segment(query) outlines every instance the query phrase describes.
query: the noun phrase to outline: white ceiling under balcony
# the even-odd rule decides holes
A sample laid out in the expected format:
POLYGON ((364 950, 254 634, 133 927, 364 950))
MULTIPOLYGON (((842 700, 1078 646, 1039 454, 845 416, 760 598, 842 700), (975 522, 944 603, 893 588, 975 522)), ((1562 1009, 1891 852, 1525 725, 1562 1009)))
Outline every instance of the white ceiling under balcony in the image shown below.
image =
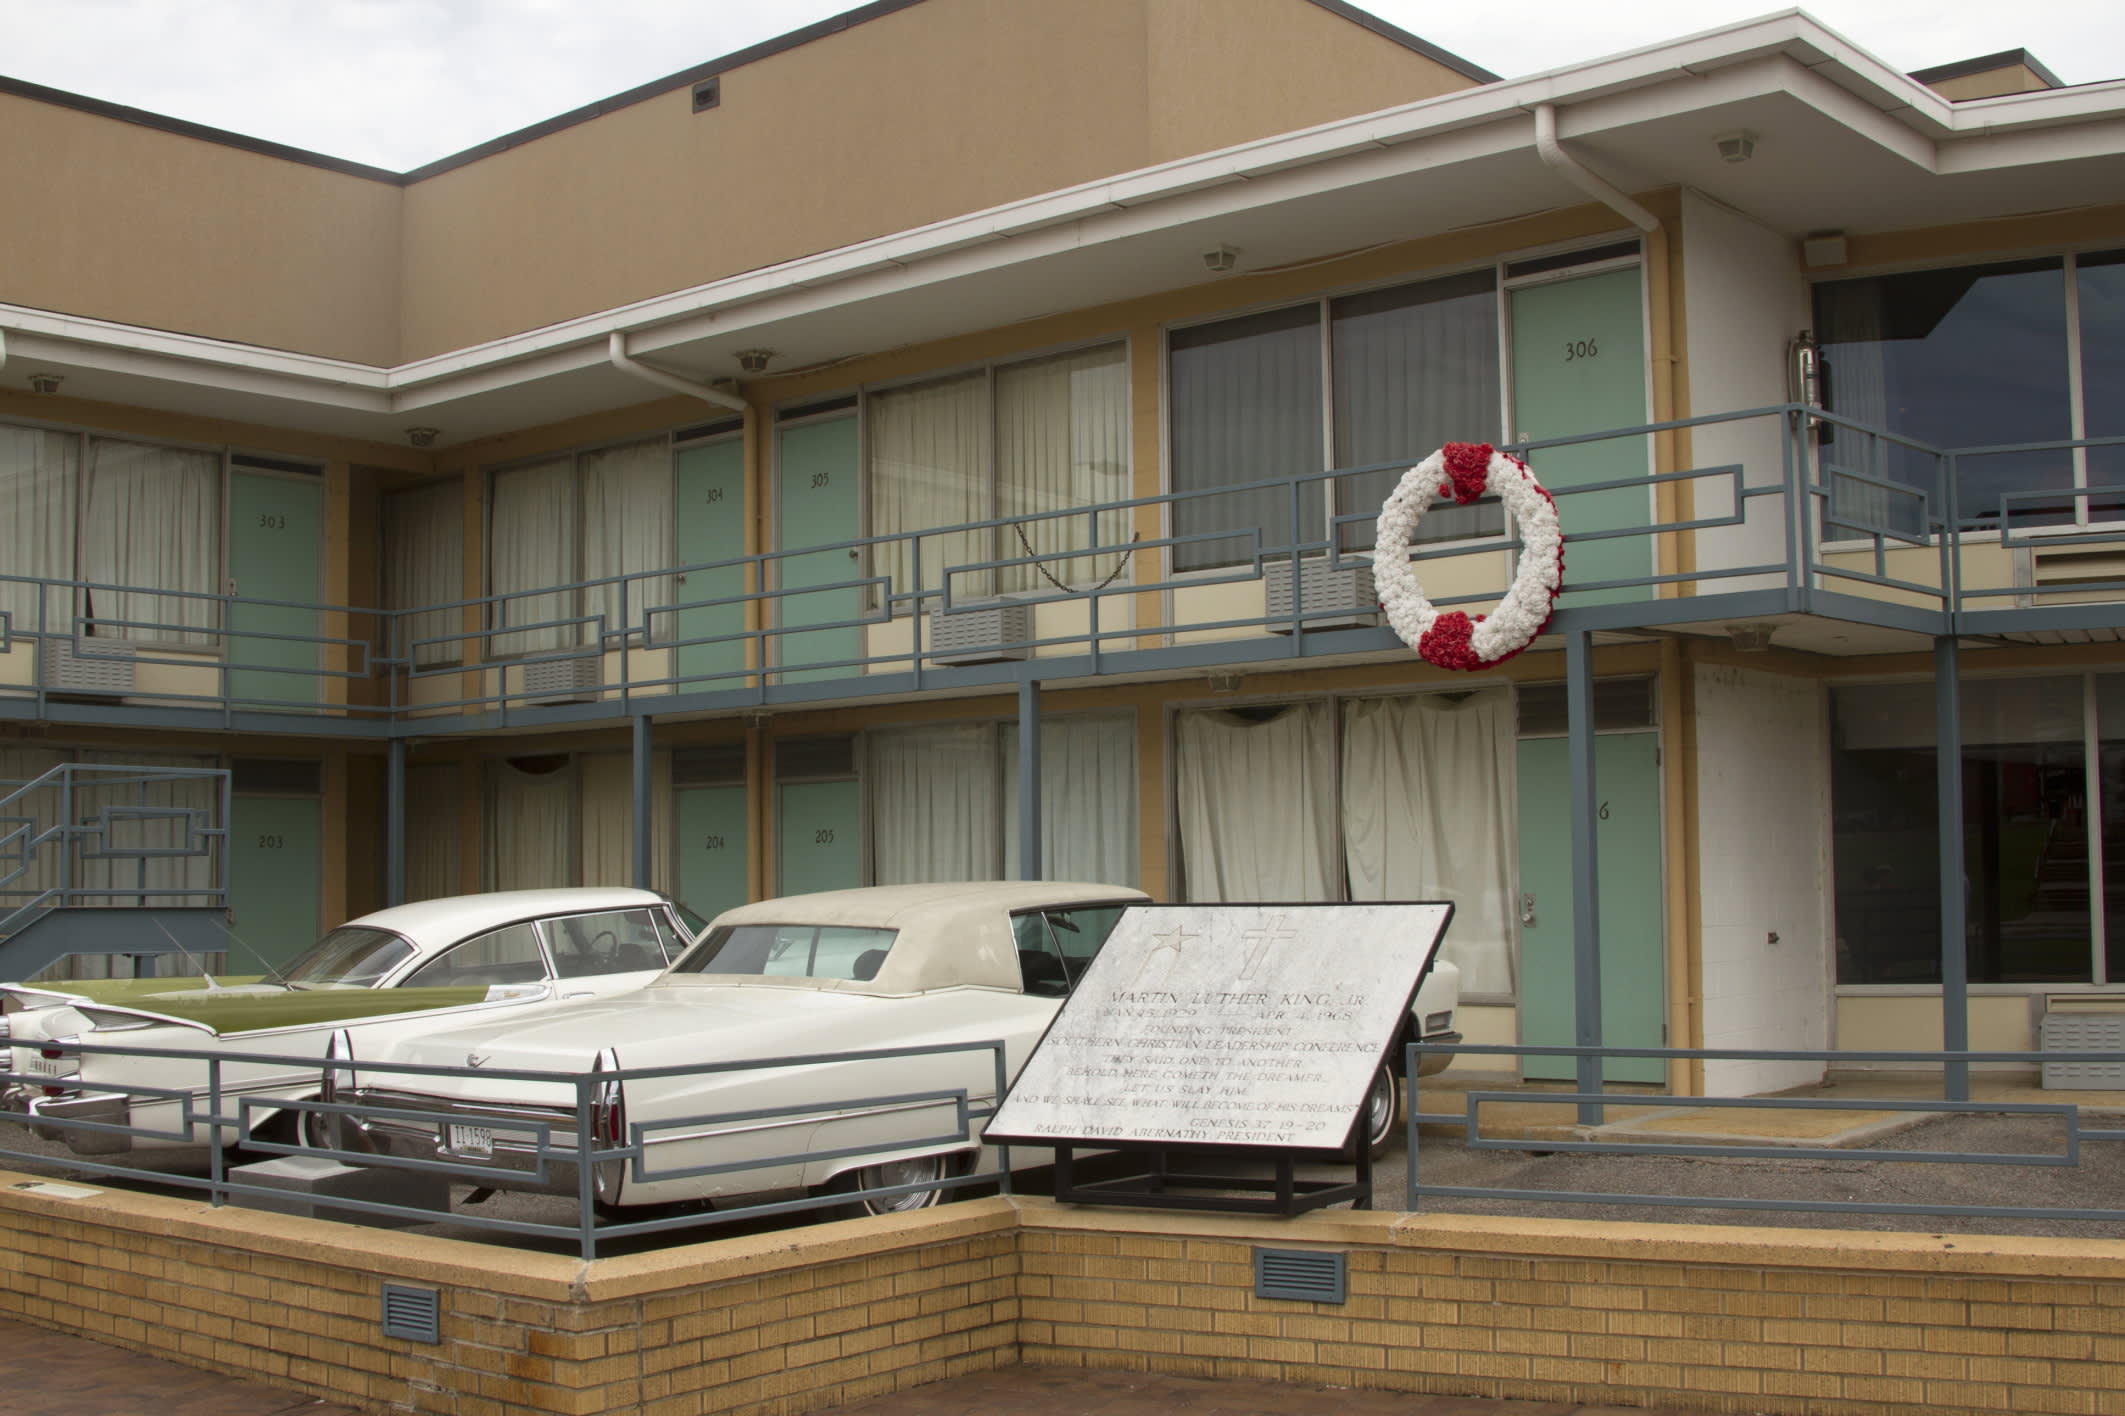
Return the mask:
POLYGON ((1220 245, 1240 250, 1240 274, 1316 262, 1342 253, 1586 204, 1587 196, 1541 162, 1534 145, 1534 108, 1554 104, 1565 151, 1626 192, 1686 185, 1784 234, 1912 228, 2084 206, 2125 192, 2125 84, 2108 84, 1952 105, 1794 12, 1527 79, 1500 83, 1085 185, 387 370, 29 311, 0 310, 9 370, 63 373, 69 395, 394 442, 412 425, 440 427, 446 445, 664 396, 608 362, 609 335, 624 330, 631 356, 697 380, 728 374, 739 348, 772 346, 777 373, 1210 281, 1201 253, 1220 245), (1741 129, 1755 135, 1753 158, 1725 162, 1715 139, 1741 129))

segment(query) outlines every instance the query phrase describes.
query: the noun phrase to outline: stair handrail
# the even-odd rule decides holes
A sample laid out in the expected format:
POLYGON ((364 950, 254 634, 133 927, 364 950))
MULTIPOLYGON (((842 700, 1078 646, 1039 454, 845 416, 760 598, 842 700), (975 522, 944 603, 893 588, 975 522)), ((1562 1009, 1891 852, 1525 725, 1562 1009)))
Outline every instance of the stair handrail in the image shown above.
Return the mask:
MULTIPOLYGON (((80 776, 118 778, 101 785, 145 787, 157 781, 214 780, 221 786, 210 814, 222 824, 200 828, 197 835, 227 839, 231 802, 231 772, 226 768, 108 763, 61 762, 28 779, 17 781, 0 798, 0 867, 12 862, 14 867, 0 874, 0 896, 24 893, 7 887, 25 875, 48 845, 101 835, 103 827, 73 820, 74 787, 80 776), (36 822, 26 818, 7 824, 8 808, 36 792, 57 788, 60 792, 62 820, 30 836, 36 822)), ((80 903, 83 897, 140 894, 210 896, 215 903, 227 903, 227 884, 197 888, 178 887, 116 891, 73 884, 71 855, 62 858, 62 879, 0 915, 0 939, 4 939, 46 910, 80 903)), ((207 848, 187 849, 185 855, 208 856, 207 848)))

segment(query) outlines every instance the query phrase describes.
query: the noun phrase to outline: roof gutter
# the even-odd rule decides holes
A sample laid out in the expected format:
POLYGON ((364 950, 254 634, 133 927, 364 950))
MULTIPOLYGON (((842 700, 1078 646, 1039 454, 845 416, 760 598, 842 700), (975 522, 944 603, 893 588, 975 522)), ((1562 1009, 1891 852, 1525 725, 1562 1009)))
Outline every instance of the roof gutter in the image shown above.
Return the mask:
POLYGON ((1661 222, 1649 210, 1591 171, 1563 150, 1558 140, 1555 104, 1541 103, 1534 107, 1536 152, 1545 165, 1631 222, 1644 233, 1658 232, 1661 222))
POLYGON ((642 364, 627 353, 627 336, 624 330, 610 331, 608 342, 608 359, 613 367, 637 378, 716 406, 741 413, 748 412, 748 406, 743 399, 706 384, 642 364))

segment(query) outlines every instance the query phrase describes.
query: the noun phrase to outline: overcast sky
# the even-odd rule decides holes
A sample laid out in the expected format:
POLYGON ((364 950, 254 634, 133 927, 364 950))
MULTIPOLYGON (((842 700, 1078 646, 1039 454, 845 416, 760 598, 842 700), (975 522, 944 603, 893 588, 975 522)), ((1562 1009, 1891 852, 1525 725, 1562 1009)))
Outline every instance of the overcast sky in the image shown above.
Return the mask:
MULTIPOLYGON (((0 0, 0 74, 400 171, 854 7, 858 0, 0 0)), ((2015 48, 2027 49, 2069 85, 2125 77, 2125 2, 2106 0, 1822 0, 1807 7, 1821 22, 1904 71, 2015 48)), ((1365 9, 1507 78, 1528 74, 1771 12, 1776 0, 1359 0, 1365 9)))

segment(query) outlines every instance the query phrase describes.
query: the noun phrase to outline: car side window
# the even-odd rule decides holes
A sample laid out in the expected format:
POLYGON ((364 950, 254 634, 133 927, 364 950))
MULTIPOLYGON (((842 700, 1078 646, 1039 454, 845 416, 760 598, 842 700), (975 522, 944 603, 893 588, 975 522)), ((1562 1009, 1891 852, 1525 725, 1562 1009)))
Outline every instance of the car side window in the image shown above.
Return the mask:
POLYGON ((405 986, 489 986, 499 984, 538 983, 546 980, 547 972, 536 929, 531 923, 518 923, 462 942, 416 970, 408 979, 405 986))
POLYGON ((897 931, 889 928, 779 924, 750 924, 718 927, 684 960, 679 972, 815 978, 868 981, 876 976, 895 940, 897 931))
POLYGON ((1060 998, 1069 992, 1073 977, 1056 943, 1045 914, 1040 910, 1012 916, 1011 922, 1020 966, 1023 992, 1030 996, 1060 998))
POLYGON ((1052 909, 1043 912, 1052 937, 1057 943, 1070 988, 1074 988, 1085 969, 1103 946, 1127 905, 1111 904, 1052 909))
POLYGON ((646 908, 560 917, 544 922, 557 976, 568 979, 661 969, 666 962, 661 938, 652 912, 646 908))

